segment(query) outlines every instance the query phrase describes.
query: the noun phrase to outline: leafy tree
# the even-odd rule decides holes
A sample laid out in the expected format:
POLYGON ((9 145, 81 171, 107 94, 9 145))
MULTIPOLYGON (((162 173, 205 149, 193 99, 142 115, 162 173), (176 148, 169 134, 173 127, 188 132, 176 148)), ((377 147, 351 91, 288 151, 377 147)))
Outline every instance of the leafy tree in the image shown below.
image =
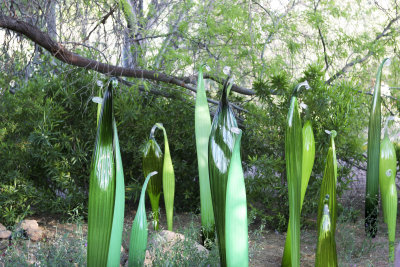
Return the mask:
MULTIPOLYGON (((52 212, 63 212, 76 208, 83 209, 87 196, 87 174, 95 126, 95 108, 89 101, 98 89, 97 80, 117 75, 122 87, 116 95, 115 106, 128 189, 135 189, 138 180, 142 179, 139 147, 144 141, 152 124, 162 121, 168 130, 173 160, 176 168, 178 208, 192 210, 198 208, 198 187, 194 147, 193 100, 197 76, 195 71, 199 64, 206 63, 211 69, 204 74, 211 111, 215 112, 219 92, 218 85, 225 82, 224 67, 229 65, 235 78, 231 97, 243 131, 243 153, 249 173, 255 172, 252 179, 247 179, 248 190, 254 213, 259 213, 261 202, 270 212, 265 219, 274 227, 285 229, 287 209, 262 192, 281 198, 286 198, 283 145, 284 135, 284 121, 293 84, 307 79, 313 89, 301 93, 299 100, 308 106, 316 137, 317 157, 303 211, 314 209, 315 202, 312 197, 319 186, 327 145, 324 130, 337 130, 337 155, 340 162, 339 184, 345 189, 349 175, 349 169, 361 161, 362 133, 366 124, 363 115, 368 111, 369 89, 373 81, 371 75, 383 55, 395 57, 391 72, 387 78, 389 86, 398 87, 398 26, 400 17, 396 0, 381 3, 364 0, 335 1, 292 0, 278 6, 273 0, 253 1, 199 1, 67 0, 58 2, 14 0, 0 2, 0 34, 4 37, 0 46, 0 142, 1 182, 4 207, 15 207, 12 222, 31 211, 35 212, 48 203, 52 212), (32 203, 33 210, 21 203, 32 203), (51 201, 39 201, 48 197, 51 201)), ((393 89, 391 98, 385 98, 387 113, 398 114, 397 93, 393 89)))

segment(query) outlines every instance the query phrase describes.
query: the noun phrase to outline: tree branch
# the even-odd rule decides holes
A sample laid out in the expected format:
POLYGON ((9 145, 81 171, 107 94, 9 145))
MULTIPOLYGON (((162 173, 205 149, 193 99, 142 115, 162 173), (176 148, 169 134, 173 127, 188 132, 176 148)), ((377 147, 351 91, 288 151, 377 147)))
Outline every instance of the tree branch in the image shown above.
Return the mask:
MULTIPOLYGON (((181 97, 179 98, 176 97, 178 96, 169 93, 158 90, 152 89, 145 89, 145 87, 143 86, 139 86, 138 89, 139 91, 144 92, 149 92, 155 95, 158 95, 167 98, 183 100, 185 99, 181 97)), ((241 111, 245 113, 248 113, 249 111, 239 106, 232 103, 230 103, 231 107, 239 111, 241 111)), ((117 79, 123 84, 129 87, 133 86, 135 84, 131 82, 130 82, 119 77, 117 79)), ((215 100, 208 98, 207 97, 207 102, 212 104, 215 105, 219 105, 219 102, 215 100)))
POLYGON ((261 78, 263 77, 266 63, 264 57, 267 46, 272 40, 277 32, 280 26, 280 21, 291 12, 291 10, 295 7, 297 3, 295 0, 290 4, 288 6, 285 12, 283 13, 279 16, 273 15, 269 10, 264 7, 259 3, 258 2, 253 0, 252 2, 254 3, 266 12, 270 17, 272 21, 273 29, 274 30, 271 30, 266 38, 266 40, 263 45, 263 48, 261 52, 261 58, 260 58, 262 63, 261 78))
MULTIPOLYGON (((375 53, 371 50, 369 50, 367 54, 363 57, 358 59, 356 59, 346 64, 342 69, 337 72, 331 77, 326 81, 326 84, 330 84, 336 79, 340 77, 345 73, 353 66, 357 64, 361 63, 365 61, 371 56, 375 53)), ((373 41, 374 44, 376 42, 383 37, 387 36, 389 34, 388 32, 391 28, 394 23, 400 19, 400 15, 398 16, 397 16, 391 20, 390 20, 388 24, 379 35, 377 35, 373 41)))
MULTIPOLYGON (((195 102, 191 101, 189 101, 183 97, 175 94, 172 94, 158 90, 152 89, 147 90, 144 86, 140 86, 139 85, 138 90, 142 92, 149 92, 152 94, 161 96, 165 98, 174 99, 176 99, 185 102, 194 108, 195 106, 195 102)), ((128 87, 130 87, 134 85, 133 83, 123 79, 119 77, 118 80, 120 82, 124 85, 128 87)), ((248 111, 231 103, 231 106, 239 111, 244 111, 242 112, 248 113, 248 111)), ((219 105, 219 102, 212 99, 207 98, 208 102, 215 105, 219 105)), ((237 116, 237 119, 240 126, 243 126, 244 119, 241 117, 237 116)), ((216 112, 210 111, 210 114, 213 118, 216 112)))
POLYGON ((101 21, 96 24, 96 25, 83 40, 82 42, 84 43, 85 42, 89 39, 91 35, 99 26, 99 25, 104 24, 105 24, 106 20, 112 15, 115 10, 117 6, 118 5, 114 5, 114 7, 110 9, 110 11, 103 17, 101 21))
MULTIPOLYGON (((234 83, 231 90, 237 92, 241 94, 248 95, 255 95, 255 91, 250 89, 244 88, 235 84, 234 83)), ((214 76, 208 73, 204 73, 204 74, 203 78, 212 80, 220 84, 225 84, 226 80, 226 79, 214 76)), ((187 83, 196 84, 197 80, 197 75, 192 75, 194 76, 189 76, 181 78, 183 82, 187 83)))
MULTIPOLYGON (((147 79, 179 86, 187 89, 196 93, 196 88, 186 82, 180 78, 160 72, 135 68, 126 68, 104 63, 83 57, 66 49, 60 44, 50 38, 49 35, 41 31, 37 27, 19 19, 4 15, 0 15, 0 27, 14 31, 25 36, 40 46, 49 51, 51 55, 63 62, 71 65, 95 71, 106 75, 119 77, 120 76, 147 79)), ((231 90, 244 95, 255 95, 254 90, 243 88, 237 85, 234 85, 231 90)), ((214 78, 214 80, 220 83, 225 80, 221 78, 214 78)))
POLYGON ((323 46, 324 55, 325 67, 325 73, 328 70, 329 66, 329 65, 328 59, 326 46, 325 42, 320 26, 316 27, 318 28, 319 35, 323 46))

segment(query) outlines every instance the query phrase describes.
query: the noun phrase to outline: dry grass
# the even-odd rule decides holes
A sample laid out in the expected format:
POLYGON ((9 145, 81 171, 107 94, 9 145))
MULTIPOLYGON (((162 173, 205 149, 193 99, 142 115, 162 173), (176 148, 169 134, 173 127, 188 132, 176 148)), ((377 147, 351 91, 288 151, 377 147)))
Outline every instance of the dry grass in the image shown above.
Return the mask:
MULTIPOLYGON (((36 218, 41 226, 45 228, 46 238, 42 242, 34 243, 21 237, 13 241, 11 246, 0 251, 0 266, 39 266, 65 266, 85 266, 86 256, 86 225, 79 222, 69 223, 59 223, 54 219, 36 218)), ((336 237, 339 266, 390 266, 387 260, 388 256, 387 228, 380 219, 377 237, 373 239, 366 238, 364 232, 363 221, 360 217, 355 223, 338 221, 336 237)), ((249 240, 250 265, 255 267, 276 266, 280 265, 285 239, 285 233, 266 230, 261 225, 252 225, 249 240)), ((301 266, 314 266, 317 232, 311 229, 301 231, 301 266)), ((175 219, 174 227, 179 232, 198 240, 200 236, 197 230, 200 225, 200 218, 192 214, 179 214, 175 219)), ((125 261, 129 241, 130 227, 135 212, 131 212, 126 215, 123 244, 125 257, 121 263, 125 261)), ((210 253, 211 261, 215 263, 210 266, 215 266, 217 254, 215 247, 214 252, 210 253)), ((160 224, 162 229, 166 229, 166 223, 162 214, 160 224)), ((8 241, 1 241, 0 248, 8 245, 8 241)), ((399 226, 396 235, 400 236, 399 226)), ((150 235, 154 232, 150 230, 150 235)))

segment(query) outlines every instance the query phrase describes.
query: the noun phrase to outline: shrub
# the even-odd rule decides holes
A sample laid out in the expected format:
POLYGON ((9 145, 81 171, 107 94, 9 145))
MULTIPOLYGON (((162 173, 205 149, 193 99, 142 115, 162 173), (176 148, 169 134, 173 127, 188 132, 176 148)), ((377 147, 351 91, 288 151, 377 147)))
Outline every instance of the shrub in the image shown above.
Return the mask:
MULTIPOLYGON (((63 71, 36 74, 25 83, 21 81, 15 82, 20 85, 14 94, 6 91, 0 97, 0 210, 7 211, 0 214, 0 222, 8 225, 12 225, 27 215, 42 212, 65 215, 78 208, 80 213, 86 216, 88 195, 89 170, 95 139, 97 105, 91 103, 91 98, 97 94, 98 88, 96 76, 89 72, 66 67, 63 71)), ((143 182, 141 145, 146 141, 150 128, 157 122, 162 122, 167 130, 171 141, 170 147, 176 175, 176 194, 175 209, 197 211, 199 201, 197 169, 191 166, 197 166, 195 150, 193 107, 174 100, 158 97, 145 93, 139 93, 135 87, 130 88, 122 87, 115 95, 115 111, 127 188, 134 189, 129 195, 135 195, 143 182)), ((157 133, 157 139, 163 147, 162 133, 157 133)), ((133 205, 134 200, 128 203, 133 205)))
MULTIPOLYGON (((270 76, 266 81, 258 81, 253 85, 260 99, 260 103, 249 103, 246 107, 250 112, 246 115, 244 139, 244 158, 248 157, 246 186, 251 207, 257 210, 252 214, 259 214, 259 218, 266 221, 268 227, 283 231, 286 227, 288 216, 288 208, 284 151, 285 129, 284 125, 291 95, 295 83, 291 84, 288 73, 281 72, 270 76)), ((367 126, 368 119, 367 114, 369 97, 359 93, 361 89, 349 82, 342 82, 332 85, 324 84, 324 73, 320 65, 309 65, 300 81, 307 80, 312 89, 302 91, 298 96, 300 103, 306 104, 313 127, 316 145, 316 156, 302 211, 303 218, 308 214, 315 212, 317 206, 318 194, 322 178, 327 150, 329 146, 325 130, 335 130, 337 134, 336 142, 337 152, 337 158, 341 160, 342 165, 338 166, 338 195, 340 196, 347 187, 350 178, 350 170, 353 164, 363 160, 362 153, 362 138, 360 134, 367 126)), ((307 116, 303 108, 302 116, 307 116)))

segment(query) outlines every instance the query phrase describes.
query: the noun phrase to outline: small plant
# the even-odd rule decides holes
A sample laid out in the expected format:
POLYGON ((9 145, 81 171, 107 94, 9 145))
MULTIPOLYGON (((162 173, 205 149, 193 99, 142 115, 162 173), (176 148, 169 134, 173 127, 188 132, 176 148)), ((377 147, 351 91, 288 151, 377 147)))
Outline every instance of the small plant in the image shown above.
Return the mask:
POLYGON ((341 223, 347 222, 356 223, 356 222, 360 217, 361 211, 351 206, 344 206, 341 212, 339 217, 338 215, 338 221, 343 222, 341 223))

